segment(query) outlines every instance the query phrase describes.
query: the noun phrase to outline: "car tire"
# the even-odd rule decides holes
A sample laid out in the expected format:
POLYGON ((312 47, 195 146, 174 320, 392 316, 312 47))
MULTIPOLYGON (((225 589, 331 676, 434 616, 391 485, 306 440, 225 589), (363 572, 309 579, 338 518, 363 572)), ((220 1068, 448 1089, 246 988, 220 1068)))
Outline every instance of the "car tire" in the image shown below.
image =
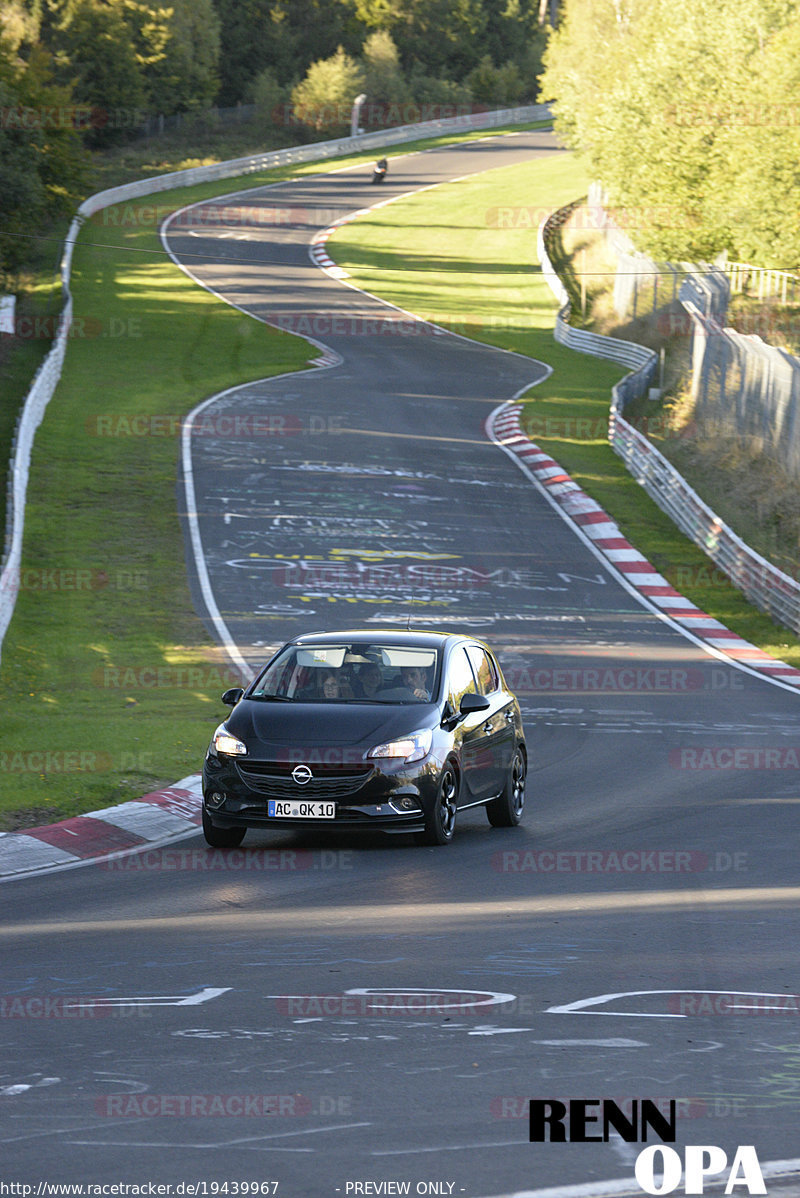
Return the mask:
POLYGON ((420 836, 424 844, 439 846, 449 844, 454 837, 459 788, 459 781, 455 766, 450 762, 445 764, 440 778, 435 802, 430 813, 426 817, 426 829, 420 836))
POLYGON ((217 848, 235 847, 241 844, 246 832, 246 828, 235 827, 229 828, 221 828, 213 824, 204 807, 202 813, 202 829, 206 842, 210 847, 217 848))
POLYGON ((494 827, 513 827, 519 825, 523 815, 525 799, 526 761, 522 748, 518 746, 514 751, 502 793, 486 805, 486 813, 490 824, 494 827))

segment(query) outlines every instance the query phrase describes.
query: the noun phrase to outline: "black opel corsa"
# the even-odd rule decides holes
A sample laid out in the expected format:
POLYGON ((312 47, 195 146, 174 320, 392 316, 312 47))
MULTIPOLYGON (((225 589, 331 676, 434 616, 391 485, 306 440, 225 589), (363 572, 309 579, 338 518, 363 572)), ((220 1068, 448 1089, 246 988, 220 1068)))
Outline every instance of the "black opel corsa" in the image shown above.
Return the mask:
POLYGON ((506 685, 496 659, 486 645, 464 635, 370 630, 303 635, 283 646, 246 690, 234 687, 221 697, 234 710, 213 734, 203 767, 203 829, 207 843, 215 847, 238 846, 248 828, 304 827, 420 833, 426 843, 442 845, 452 841, 458 810, 483 805, 493 827, 517 826, 523 814, 527 755, 518 702, 506 685))

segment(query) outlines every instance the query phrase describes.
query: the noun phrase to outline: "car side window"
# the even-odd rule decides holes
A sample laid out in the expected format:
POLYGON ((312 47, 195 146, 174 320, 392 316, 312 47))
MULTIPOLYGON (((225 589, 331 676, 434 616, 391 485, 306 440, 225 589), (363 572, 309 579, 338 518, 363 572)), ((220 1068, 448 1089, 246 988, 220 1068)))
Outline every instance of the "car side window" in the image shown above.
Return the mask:
POLYGON ((499 681, 494 664, 483 649, 478 646, 469 646, 466 651, 473 669, 477 682, 478 693, 487 696, 492 694, 498 689, 499 681))
POLYGON ((464 694, 476 692, 475 680, 468 656, 464 648, 460 647, 451 656, 449 667, 449 683, 448 690, 450 701, 456 711, 464 694))

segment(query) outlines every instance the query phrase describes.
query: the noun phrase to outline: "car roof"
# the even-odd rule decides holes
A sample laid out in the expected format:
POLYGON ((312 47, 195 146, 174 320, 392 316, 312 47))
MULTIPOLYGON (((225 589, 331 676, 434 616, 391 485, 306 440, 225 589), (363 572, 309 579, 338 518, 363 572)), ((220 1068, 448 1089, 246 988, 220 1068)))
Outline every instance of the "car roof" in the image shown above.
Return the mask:
POLYGON ((314 643, 319 644, 338 644, 344 641, 354 644, 391 644, 399 646, 437 648, 442 648, 449 643, 473 639, 459 634, 436 631, 412 630, 389 628, 376 628, 368 630, 358 629, 304 634, 292 640, 292 644, 314 643))

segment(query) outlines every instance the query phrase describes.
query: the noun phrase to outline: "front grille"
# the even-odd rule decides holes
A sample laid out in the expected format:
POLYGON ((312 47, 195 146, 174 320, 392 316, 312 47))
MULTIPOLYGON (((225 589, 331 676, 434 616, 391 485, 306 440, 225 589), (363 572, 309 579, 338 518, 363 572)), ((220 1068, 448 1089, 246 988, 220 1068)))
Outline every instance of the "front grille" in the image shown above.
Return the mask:
POLYGON ((333 769, 329 767, 311 767, 314 775, 306 785, 300 785, 290 776, 294 766, 278 765, 272 762, 236 762, 239 774, 247 786, 260 794, 278 799, 338 799, 356 794, 373 775, 373 770, 362 766, 333 769))

